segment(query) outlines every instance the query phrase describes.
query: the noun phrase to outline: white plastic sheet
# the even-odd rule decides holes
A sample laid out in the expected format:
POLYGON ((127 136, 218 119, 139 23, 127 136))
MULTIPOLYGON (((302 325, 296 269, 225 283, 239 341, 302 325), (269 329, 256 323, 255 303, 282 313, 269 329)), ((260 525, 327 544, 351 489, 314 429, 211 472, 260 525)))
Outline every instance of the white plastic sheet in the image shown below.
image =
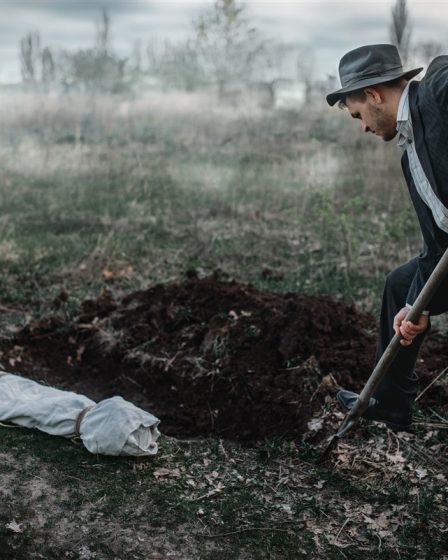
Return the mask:
POLYGON ((20 426, 38 429, 49 434, 67 437, 79 436, 88 450, 94 454, 144 456, 155 455, 158 450, 157 440, 160 435, 158 428, 159 419, 120 397, 113 397, 96 403, 87 397, 68 391, 62 391, 10 373, 0 372, 0 421, 7 421, 20 426), (76 433, 77 420, 83 411, 85 412, 79 425, 79 434, 76 433))

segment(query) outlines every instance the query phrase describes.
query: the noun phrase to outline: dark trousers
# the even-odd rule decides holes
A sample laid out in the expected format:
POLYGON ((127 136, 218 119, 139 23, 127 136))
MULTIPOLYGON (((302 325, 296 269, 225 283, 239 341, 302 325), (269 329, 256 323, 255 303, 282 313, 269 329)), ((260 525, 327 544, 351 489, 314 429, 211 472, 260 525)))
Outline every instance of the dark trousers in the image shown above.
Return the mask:
MULTIPOLYGON (((416 395, 418 388, 418 379, 415 373, 415 365, 420 347, 428 331, 415 338, 410 346, 402 347, 377 391, 375 396, 387 407, 409 409, 416 395)), ((394 335, 393 322, 395 316, 406 304, 406 298, 412 281, 417 269, 417 257, 397 268, 387 276, 383 296, 380 320, 380 328, 375 363, 377 363, 394 335)), ((431 302, 431 315, 438 315, 448 311, 448 288, 444 284, 435 295, 431 302)))

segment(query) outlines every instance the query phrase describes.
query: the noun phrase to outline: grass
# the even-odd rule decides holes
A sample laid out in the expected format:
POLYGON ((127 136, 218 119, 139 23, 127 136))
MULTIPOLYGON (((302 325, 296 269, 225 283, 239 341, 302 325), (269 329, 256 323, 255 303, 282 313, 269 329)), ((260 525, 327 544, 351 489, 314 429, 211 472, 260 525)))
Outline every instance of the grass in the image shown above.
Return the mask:
MULTIPOLYGON (((0 229, 2 301, 11 304, 31 304, 33 311, 43 313, 62 285, 77 299, 98 292, 106 278, 109 286, 125 290, 175 278, 192 266, 208 271, 221 267, 227 274, 267 289, 333 293, 374 310, 378 292, 385 272, 415 251, 419 237, 408 202, 404 203, 404 192, 393 147, 370 142, 363 146, 345 115, 337 113, 278 111, 266 113, 221 110, 211 105, 204 113, 156 111, 155 101, 135 102, 125 117, 109 118, 99 104, 83 104, 83 99, 63 99, 51 105, 47 100, 24 99, 24 115, 17 114, 0 138, 0 159, 2 166, 0 193, 3 217, 0 229), (44 105, 37 122, 31 118, 33 103, 44 105), (78 137, 69 135, 78 129, 78 137)), ((112 110, 111 99, 103 103, 112 110)))
MULTIPOLYGON (((122 294, 154 283, 178 280, 191 267, 205 275, 219 268, 224 275, 268 290, 331 294, 376 313, 384 276, 390 269, 418 251, 419 233, 404 187, 395 148, 361 136, 342 112, 323 109, 266 112, 218 107, 202 97, 155 96, 134 100, 92 99, 4 98, 0 142, 0 304, 3 315, 1 334, 6 337, 32 317, 58 312, 69 323, 85 297, 96 297, 104 288, 122 294), (60 290, 68 292, 68 301, 60 303, 60 290)), ((162 437, 160 454, 152 460, 130 460, 91 456, 78 444, 30 431, 0 427, 1 455, 0 560, 81 558, 113 559, 192 558, 226 560, 322 558, 336 559, 443 558, 448 547, 442 521, 446 518, 446 426, 432 429, 425 416, 416 436, 394 436, 380 427, 365 428, 339 447, 333 467, 318 465, 320 442, 267 441, 250 449, 215 440, 185 441, 162 437), (5 527, 15 520, 23 532, 5 527)), ((328 434, 341 422, 324 409, 328 434)), ((214 348, 217 357, 227 341, 214 348)))
POLYGON ((397 469, 394 459, 397 448, 389 449, 391 458, 373 469, 362 462, 380 448, 382 438, 390 436, 382 429, 372 429, 365 444, 346 443, 340 456, 357 456, 359 464, 350 467, 343 462, 334 470, 303 460, 301 447, 287 442, 269 442, 255 448, 245 448, 212 440, 184 441, 163 437, 161 454, 151 460, 114 459, 90 455, 81 447, 68 441, 25 430, 0 428, 0 437, 4 451, 1 473, 9 483, 0 510, 0 536, 4 546, 1 558, 79 558, 83 549, 100 558, 151 558, 153 553, 165 554, 171 550, 174 558, 332 558, 340 556, 351 558, 373 557, 390 558, 399 550, 402 558, 441 557, 446 545, 445 533, 440 532, 446 512, 443 496, 446 479, 435 484, 421 483, 411 471, 421 465, 410 453, 405 469, 397 469), (13 533, 4 526, 14 519, 23 532, 13 533))

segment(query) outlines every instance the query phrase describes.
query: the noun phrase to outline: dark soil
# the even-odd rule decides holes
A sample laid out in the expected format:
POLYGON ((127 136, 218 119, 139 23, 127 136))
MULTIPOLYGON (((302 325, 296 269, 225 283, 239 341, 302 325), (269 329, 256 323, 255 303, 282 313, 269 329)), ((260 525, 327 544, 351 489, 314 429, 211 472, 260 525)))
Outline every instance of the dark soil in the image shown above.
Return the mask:
MULTIPOLYGON (((58 315, 29 325, 10 343, 4 346, 2 361, 16 370, 51 384, 82 392, 96 400, 118 394, 157 415, 162 421, 162 429, 166 434, 187 436, 211 434, 228 439, 254 441, 273 436, 295 437, 307 430, 307 421, 337 389, 338 385, 359 390, 371 372, 375 343, 375 320, 352 307, 328 298, 263 292, 249 285, 222 281, 216 276, 200 279, 192 272, 186 281, 176 284, 158 285, 117 300, 107 291, 99 299, 83 301, 81 314, 69 324, 58 315)), ((436 339, 428 341, 422 352, 419 370, 424 386, 448 364, 448 340, 436 339)), ((448 392, 438 387, 427 392, 427 398, 448 404, 448 392)), ((63 293, 58 304, 64 306, 69 295, 63 293)))

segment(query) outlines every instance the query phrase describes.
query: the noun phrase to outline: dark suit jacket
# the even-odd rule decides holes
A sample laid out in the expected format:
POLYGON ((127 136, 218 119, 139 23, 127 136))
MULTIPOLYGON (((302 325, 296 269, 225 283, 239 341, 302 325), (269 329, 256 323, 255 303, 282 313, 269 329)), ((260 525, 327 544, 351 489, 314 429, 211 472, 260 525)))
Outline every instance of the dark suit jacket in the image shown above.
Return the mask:
MULTIPOLYGON (((432 61, 424 78, 419 82, 412 82, 410 86, 409 99, 416 150, 423 169, 433 190, 444 205, 448 208, 448 56, 439 56, 432 61)), ((418 259, 418 268, 410 288, 406 303, 413 304, 428 278, 448 245, 448 235, 437 226, 430 210, 418 194, 410 171, 408 159, 406 152, 402 156, 402 167, 413 203, 418 217, 423 236, 424 245, 423 250, 418 259)), ((428 309, 431 313, 431 304, 428 309)), ((448 289, 448 279, 446 283, 448 289)))

